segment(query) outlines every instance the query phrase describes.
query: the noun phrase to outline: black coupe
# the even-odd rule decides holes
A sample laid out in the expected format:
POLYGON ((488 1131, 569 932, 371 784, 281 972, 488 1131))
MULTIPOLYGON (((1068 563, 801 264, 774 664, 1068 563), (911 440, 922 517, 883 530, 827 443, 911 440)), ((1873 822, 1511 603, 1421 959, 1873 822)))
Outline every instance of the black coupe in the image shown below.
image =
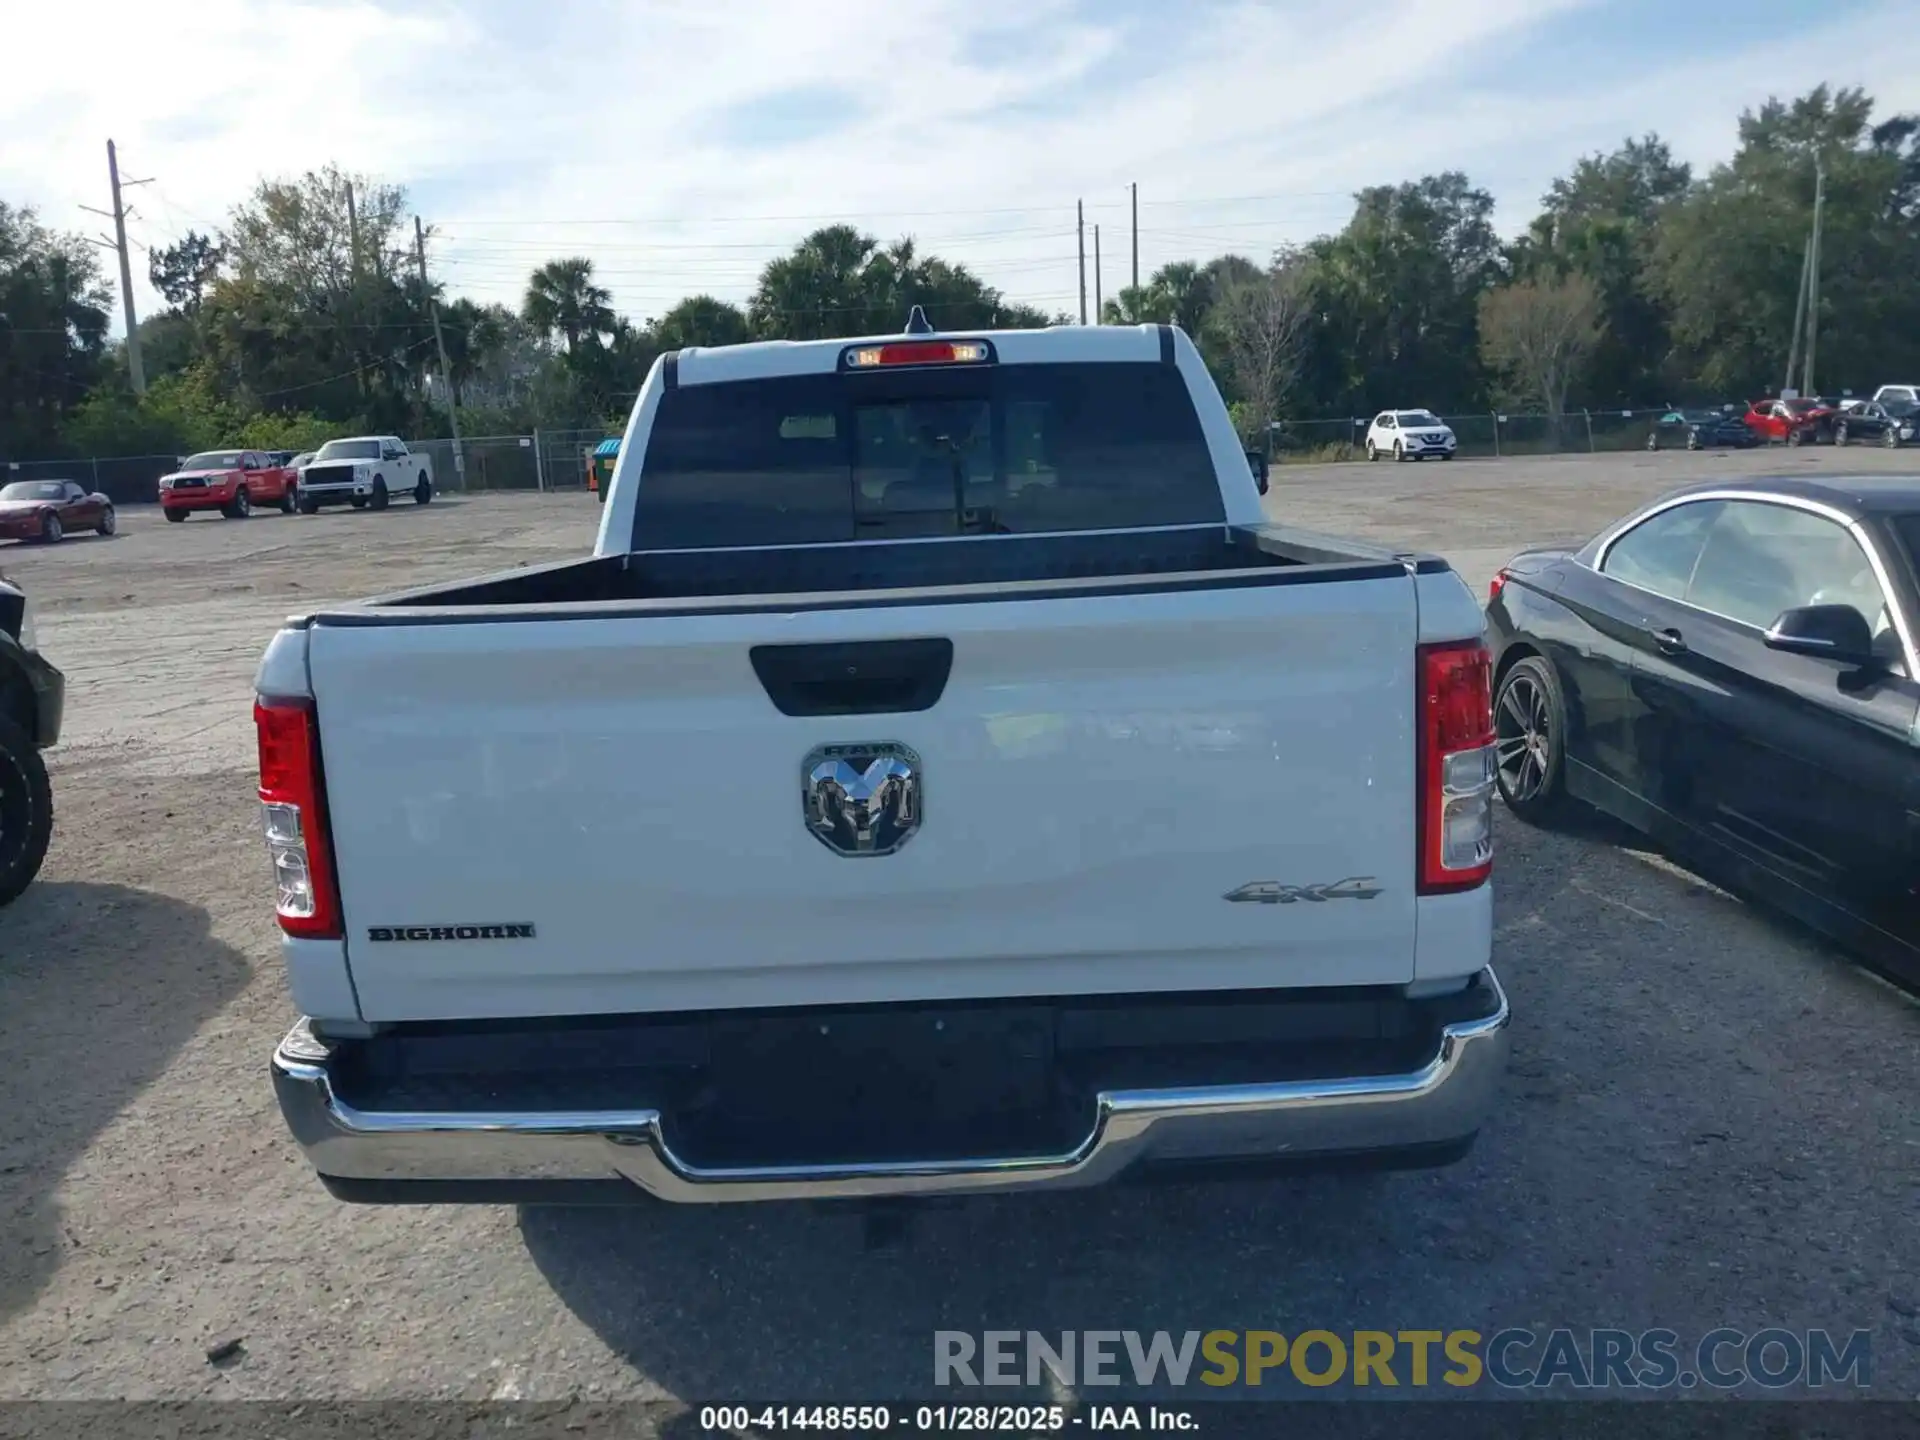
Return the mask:
POLYGON ((1724 447, 1747 448, 1763 443, 1738 412, 1729 410, 1691 409, 1672 409, 1659 416, 1650 428, 1646 448, 1652 452, 1664 448, 1685 448, 1691 450, 1724 447))
POLYGON ((1574 799, 1608 813, 1735 888, 1762 895, 1911 984, 1920 984, 1920 588, 1920 479, 1887 476, 1761 480, 1693 486, 1649 504, 1575 550, 1532 550, 1515 557, 1494 581, 1487 610, 1495 673, 1498 786, 1513 814, 1540 823, 1574 799))

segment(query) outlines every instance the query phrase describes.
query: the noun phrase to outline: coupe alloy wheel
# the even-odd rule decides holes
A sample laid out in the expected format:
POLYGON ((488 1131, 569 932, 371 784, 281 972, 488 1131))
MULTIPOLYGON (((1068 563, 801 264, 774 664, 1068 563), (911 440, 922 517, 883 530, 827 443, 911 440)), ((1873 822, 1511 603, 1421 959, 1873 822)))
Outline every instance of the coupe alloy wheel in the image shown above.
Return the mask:
POLYGON ((1502 786, 1509 801, 1528 802, 1539 795, 1550 772, 1553 742, 1549 705, 1543 689, 1530 674, 1520 673, 1511 676, 1502 690, 1495 717, 1497 763, 1502 786))

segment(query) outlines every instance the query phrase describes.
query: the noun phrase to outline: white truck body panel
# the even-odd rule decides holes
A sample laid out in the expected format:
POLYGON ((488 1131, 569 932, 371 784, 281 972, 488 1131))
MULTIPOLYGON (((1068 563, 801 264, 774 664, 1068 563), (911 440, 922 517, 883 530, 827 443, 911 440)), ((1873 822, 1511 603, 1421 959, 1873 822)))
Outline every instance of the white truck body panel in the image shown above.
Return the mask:
POLYGON ((309 639, 354 983, 366 1020, 529 1016, 997 996, 1404 983, 1414 978, 1413 660, 1417 621, 1409 578, 920 608, 312 629, 309 639), (798 718, 777 713, 748 664, 749 645, 948 635, 954 668, 940 703, 922 713, 798 718), (926 759, 926 816, 919 834, 892 856, 844 858, 818 843, 802 824, 801 767, 815 744, 903 742, 926 759), (1325 883, 1372 876, 1383 892, 1371 900, 1281 906, 1225 900, 1248 882, 1325 883), (533 939, 369 943, 370 926, 532 924, 533 939))

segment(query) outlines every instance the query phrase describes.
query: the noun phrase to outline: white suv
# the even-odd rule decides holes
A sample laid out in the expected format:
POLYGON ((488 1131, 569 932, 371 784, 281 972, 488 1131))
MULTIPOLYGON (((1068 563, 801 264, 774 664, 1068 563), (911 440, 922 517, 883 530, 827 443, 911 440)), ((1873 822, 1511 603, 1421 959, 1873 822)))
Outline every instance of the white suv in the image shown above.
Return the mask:
POLYGON ((1884 406, 1914 406, 1920 403, 1920 386, 1908 385, 1882 385, 1873 396, 1871 400, 1884 406))
POLYGON ((1456 436, 1444 422, 1427 410, 1382 411, 1371 423, 1365 439, 1366 454, 1369 462, 1389 454, 1397 461, 1408 458, 1421 459, 1434 454, 1445 460, 1453 459, 1457 446, 1456 436))

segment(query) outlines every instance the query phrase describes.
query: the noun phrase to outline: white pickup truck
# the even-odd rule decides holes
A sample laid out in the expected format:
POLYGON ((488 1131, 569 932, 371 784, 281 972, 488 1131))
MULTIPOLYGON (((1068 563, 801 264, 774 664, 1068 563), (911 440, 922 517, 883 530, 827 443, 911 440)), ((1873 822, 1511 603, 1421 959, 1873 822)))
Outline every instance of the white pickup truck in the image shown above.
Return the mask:
POLYGON ((897 1196, 1081 1185, 1180 1164, 1440 1164, 1462 1155, 1493 1105, 1505 1061, 1507 1002, 1489 967, 1493 727, 1480 607, 1445 562, 1296 531, 1265 517, 1259 479, 1194 345, 1167 326, 936 335, 917 317, 905 336, 685 350, 656 363, 632 412, 593 557, 316 611, 279 631, 257 670, 260 789, 297 1024, 275 1050, 272 1073, 288 1125, 330 1191, 350 1201, 718 1201, 897 1196))
POLYGON ((357 508, 385 509, 393 497, 409 494, 417 504, 426 505, 435 495, 430 456, 412 451, 398 436, 346 437, 326 442, 298 472, 298 507, 303 514, 313 514, 324 505, 345 503, 357 508))

